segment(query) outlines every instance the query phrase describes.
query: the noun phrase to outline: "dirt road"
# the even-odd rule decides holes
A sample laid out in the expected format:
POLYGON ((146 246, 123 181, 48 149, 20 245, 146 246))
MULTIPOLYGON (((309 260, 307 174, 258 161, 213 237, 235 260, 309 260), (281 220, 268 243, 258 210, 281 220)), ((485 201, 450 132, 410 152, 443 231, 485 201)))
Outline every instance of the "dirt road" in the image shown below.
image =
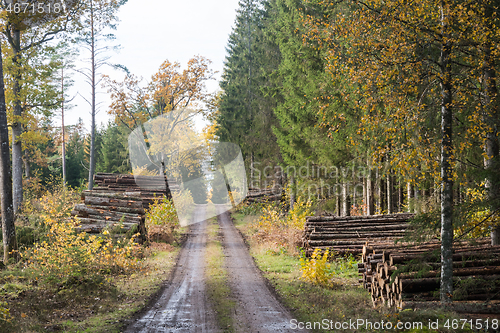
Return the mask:
MULTIPOLYGON (((206 229, 207 221, 190 225, 189 236, 179 256, 179 260, 175 269, 169 285, 165 289, 163 293, 155 304, 139 319, 124 331, 128 333, 179 332, 199 332, 203 333, 218 332, 215 316, 209 307, 205 292, 204 275, 205 264, 204 260, 207 241, 206 229)), ((201 205, 195 214, 205 214, 205 208, 201 205)))
MULTIPOLYGON (((191 225, 189 237, 180 253, 179 261, 170 282, 156 303, 145 312, 143 316, 130 325, 125 332, 130 333, 141 332, 219 332, 214 313, 207 298, 203 279, 205 265, 204 260, 207 241, 206 229, 207 221, 191 225)), ((248 251, 241 236, 234 226, 227 212, 221 214, 218 218, 223 238, 223 243, 227 270, 230 277, 230 285, 234 299, 238 300, 234 311, 236 331, 248 333, 298 332, 289 328, 291 317, 290 313, 279 303, 270 291, 248 251)), ((205 214, 205 209, 201 207, 195 214, 205 214)))
POLYGON ((238 332, 257 332, 261 333, 284 332, 306 332, 298 330, 292 330, 289 328, 292 317, 288 311, 281 305, 270 291, 248 251, 240 234, 234 226, 227 212, 219 215, 218 220, 223 236, 223 241, 224 251, 226 258, 226 265, 231 281, 231 289, 235 298, 237 299, 236 316, 236 327, 238 332))

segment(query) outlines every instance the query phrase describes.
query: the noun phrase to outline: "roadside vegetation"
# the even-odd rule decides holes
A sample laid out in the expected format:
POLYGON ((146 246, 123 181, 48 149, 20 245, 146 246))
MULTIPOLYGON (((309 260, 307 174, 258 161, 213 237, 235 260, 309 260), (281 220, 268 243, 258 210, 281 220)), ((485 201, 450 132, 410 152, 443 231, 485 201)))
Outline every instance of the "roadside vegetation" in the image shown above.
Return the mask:
POLYGON ((158 225, 154 235, 147 244, 139 244, 137 237, 133 232, 123 233, 116 229, 105 230, 102 234, 76 233, 74 223, 69 217, 74 204, 80 201, 79 189, 65 189, 55 182, 47 186, 33 188, 24 206, 16 225, 20 259, 16 264, 13 259, 0 272, 0 332, 44 332, 49 331, 72 332, 119 332, 135 312, 143 308, 159 289, 175 263, 182 234, 175 219, 167 215, 161 221, 160 214, 171 207, 170 201, 158 201, 148 214, 147 225, 158 225))
MULTIPOLYGON (((443 324, 447 319, 460 318, 457 315, 439 310, 407 310, 399 312, 390 312, 385 309, 374 309, 368 292, 359 285, 357 267, 359 259, 353 256, 338 256, 333 253, 324 254, 318 253, 310 258, 306 258, 300 246, 300 235, 304 227, 305 216, 312 214, 313 203, 299 201, 290 212, 285 213, 285 207, 275 204, 240 205, 232 215, 236 226, 244 236, 250 248, 250 252, 263 275, 274 288, 281 302, 292 311, 292 315, 299 322, 321 322, 325 319, 335 322, 347 322, 362 319, 373 322, 389 321, 396 325, 397 321, 414 323, 421 322, 425 325, 439 319, 443 324)), ((441 326, 441 330, 431 330, 427 332, 458 332, 461 330, 447 330, 441 326)), ((312 328, 311 332, 337 332, 340 330, 316 329, 312 328)), ((386 330, 367 329, 363 326, 357 331, 382 332, 386 330)), ((415 328, 404 332, 425 332, 427 331, 415 328)))

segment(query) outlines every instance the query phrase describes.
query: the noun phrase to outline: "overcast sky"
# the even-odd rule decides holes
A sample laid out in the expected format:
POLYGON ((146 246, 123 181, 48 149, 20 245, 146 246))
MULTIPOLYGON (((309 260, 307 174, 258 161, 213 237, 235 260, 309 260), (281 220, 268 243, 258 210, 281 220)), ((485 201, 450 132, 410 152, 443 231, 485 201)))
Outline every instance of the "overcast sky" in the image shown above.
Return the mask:
MULTIPOLYGON (((148 80, 156 72, 163 61, 167 60, 180 62, 183 67, 193 56, 200 55, 212 60, 212 69, 218 71, 217 78, 219 78, 223 68, 223 62, 226 55, 225 48, 234 23, 238 6, 238 0, 186 0, 182 1, 172 0, 128 0, 127 4, 122 7, 118 15, 120 20, 117 30, 113 32, 117 36, 116 44, 120 44, 122 48, 118 53, 110 53, 111 58, 109 62, 124 65, 134 74, 148 80)), ((81 116, 88 131, 90 127, 90 108, 83 98, 77 96, 72 103, 76 106, 66 113, 65 121, 68 125, 76 123, 81 116)), ((99 112, 97 116, 97 123, 106 122, 109 118, 107 111, 109 103, 105 89, 99 87, 100 93, 97 98, 101 103, 99 112)), ((75 85, 72 90, 73 96, 77 91, 85 96, 89 96, 91 90, 83 81, 83 77, 74 74, 75 85)), ((117 78, 125 75, 103 67, 102 71, 117 78)), ((218 82, 213 81, 209 86, 209 91, 215 91, 218 87, 218 82)), ((82 50, 80 58, 89 56, 82 50)))

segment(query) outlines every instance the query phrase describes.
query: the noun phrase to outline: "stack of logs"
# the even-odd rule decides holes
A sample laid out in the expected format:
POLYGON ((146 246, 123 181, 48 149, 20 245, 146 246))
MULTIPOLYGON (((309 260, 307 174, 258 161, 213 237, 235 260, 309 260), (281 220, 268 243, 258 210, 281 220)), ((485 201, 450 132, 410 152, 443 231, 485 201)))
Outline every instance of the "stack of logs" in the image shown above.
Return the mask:
MULTIPOLYGON (((370 292, 374 307, 383 305, 400 309, 422 307, 428 307, 430 302, 438 303, 440 286, 440 242, 434 241, 416 246, 405 244, 395 245, 384 247, 376 244, 364 246, 362 250, 362 262, 358 264, 358 271, 361 276, 360 283, 370 292)), ((494 313, 500 311, 500 246, 490 246, 490 238, 474 239, 473 245, 463 241, 454 243, 453 250, 453 275, 454 291, 452 296, 455 311, 467 312, 494 313), (485 306, 484 301, 489 301, 485 306)))
POLYGON ((94 175, 94 182, 96 185, 93 190, 99 192, 104 192, 108 193, 115 192, 139 192, 144 204, 146 210, 152 202, 155 197, 162 197, 165 195, 169 198, 171 198, 171 191, 178 190, 179 187, 176 182, 172 180, 168 180, 168 186, 166 186, 167 182, 165 177, 157 176, 136 176, 128 174, 98 173, 94 175))
POLYGON ((282 196, 281 188, 277 187, 265 189, 253 188, 249 188, 246 198, 247 203, 261 203, 272 202, 281 200, 282 196))
POLYGON ((169 180, 167 187, 165 177, 151 176, 139 176, 137 184, 133 175, 123 174, 97 173, 94 177, 94 181, 96 185, 92 191, 82 191, 82 198, 83 204, 77 204, 71 214, 73 217, 77 217, 80 223, 78 229, 86 232, 97 233, 108 227, 119 226, 125 231, 129 230, 136 226, 139 232, 144 233, 145 212, 154 201, 165 196, 171 198, 171 191, 178 187, 169 180))
POLYGON ((77 218, 79 222, 78 230, 93 233, 100 233, 104 229, 116 226, 120 226, 125 232, 137 226, 137 231, 144 233, 145 212, 143 199, 141 197, 139 192, 114 192, 92 191, 83 191, 82 196, 83 204, 76 204, 70 215, 77 218))
POLYGON ((407 221, 415 215, 403 213, 401 214, 363 216, 347 216, 343 217, 331 216, 316 216, 306 217, 305 230, 302 240, 302 245, 306 252, 307 257, 311 255, 315 249, 328 250, 331 252, 341 255, 351 254, 356 255, 362 253, 363 247, 367 242, 374 243, 380 246, 389 246, 402 237, 409 226, 407 221))

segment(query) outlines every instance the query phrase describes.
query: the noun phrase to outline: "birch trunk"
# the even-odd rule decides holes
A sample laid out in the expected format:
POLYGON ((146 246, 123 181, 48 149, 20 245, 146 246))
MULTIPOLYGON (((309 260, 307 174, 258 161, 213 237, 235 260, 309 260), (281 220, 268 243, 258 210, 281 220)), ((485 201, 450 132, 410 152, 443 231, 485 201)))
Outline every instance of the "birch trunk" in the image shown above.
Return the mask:
MULTIPOLYGON (((12 170, 13 204, 13 210, 15 215, 22 205, 23 197, 22 174, 23 168, 22 151, 22 147, 20 139, 22 132, 22 125, 20 121, 22 114, 22 106, 19 97, 16 97, 14 101, 13 111, 14 119, 12 126, 12 170)), ((12 34, 13 40, 11 45, 14 53, 13 59, 14 67, 18 69, 13 81, 13 95, 15 96, 20 96, 21 90, 20 57, 21 57, 20 48, 20 30, 14 30, 12 34)))

